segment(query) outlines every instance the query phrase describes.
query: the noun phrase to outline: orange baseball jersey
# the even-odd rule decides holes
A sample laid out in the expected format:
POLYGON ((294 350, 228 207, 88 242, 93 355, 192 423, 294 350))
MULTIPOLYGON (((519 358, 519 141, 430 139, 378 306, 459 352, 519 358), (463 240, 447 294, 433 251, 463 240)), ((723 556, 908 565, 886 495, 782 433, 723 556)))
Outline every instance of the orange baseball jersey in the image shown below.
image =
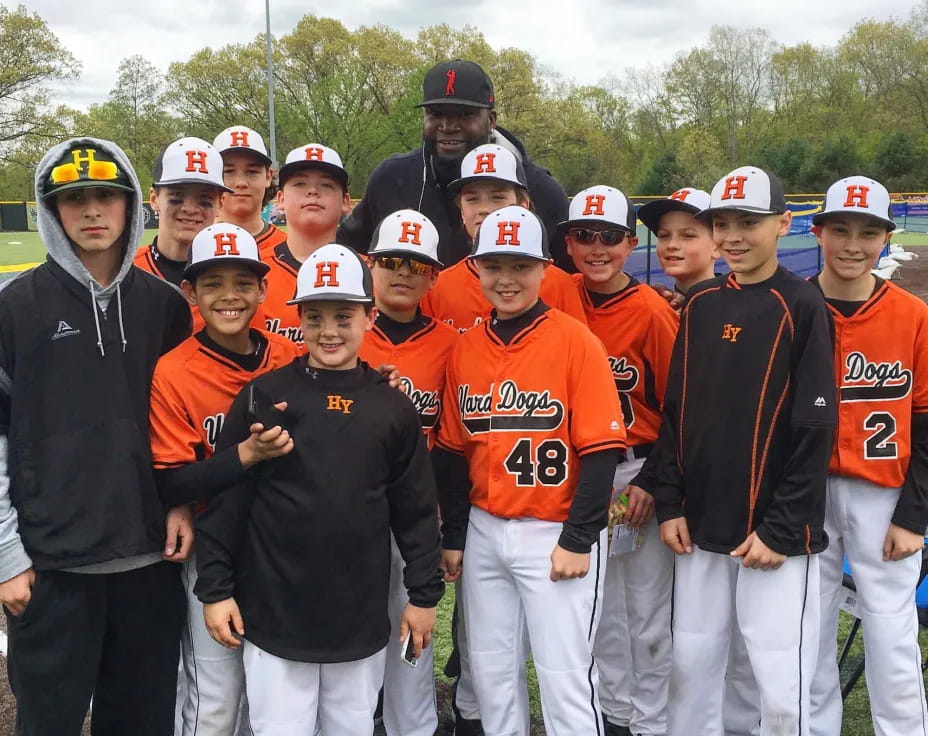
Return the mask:
POLYGON ((266 344, 254 370, 247 370, 232 360, 210 348, 194 334, 161 358, 156 365, 152 382, 150 404, 150 430, 153 462, 154 468, 165 469, 185 465, 212 455, 228 409, 243 386, 256 376, 290 363, 300 353, 293 343, 277 335, 261 332, 266 344))
POLYGON ((839 395, 837 436, 829 467, 831 473, 864 479, 881 486, 895 488, 902 486, 908 469, 911 447, 911 421, 913 413, 928 413, 928 306, 917 297, 887 281, 880 285, 867 301, 849 318, 829 304, 835 326, 835 372, 839 395))
POLYGON ((275 247, 281 243, 286 242, 287 234, 282 230, 272 223, 268 223, 265 227, 255 238, 257 244, 259 249, 259 254, 263 259, 266 252, 271 253, 275 247))
POLYGON ((576 320, 552 308, 542 313, 505 345, 492 331, 488 320, 459 336, 449 361, 437 446, 467 457, 471 487, 471 503, 492 514, 508 518, 533 518, 559 522, 566 521, 579 478, 579 458, 586 454, 607 449, 623 449, 627 446, 618 397, 602 344, 588 329, 577 329, 576 320))
POLYGON ((441 408, 447 363, 451 350, 458 339, 458 332, 448 325, 430 318, 428 324, 399 344, 394 344, 386 334, 376 325, 366 335, 360 351, 360 358, 374 367, 387 364, 396 366, 401 374, 403 389, 416 407, 430 449, 434 444, 441 408))
POLYGON ((661 420, 661 411, 671 356, 680 318, 666 300, 650 287, 632 279, 629 286, 599 306, 595 306, 583 282, 582 275, 576 274, 576 279, 590 330, 602 341, 608 354, 616 389, 619 396, 629 447, 655 443, 661 420))
MULTIPOLYGON (((451 325, 462 332, 484 320, 493 308, 482 293, 476 266, 471 260, 466 259, 441 271, 437 283, 426 295, 421 304, 422 312, 451 325)), ((582 304, 571 276, 552 264, 547 269, 539 291, 540 299, 550 307, 556 308, 582 322, 586 322, 582 304)))
POLYGON ((271 267, 267 275, 267 295, 261 310, 264 317, 264 329, 283 336, 298 346, 302 352, 305 346, 296 305, 286 304, 295 296, 297 275, 301 264, 292 254, 284 240, 272 248, 265 248, 260 253, 262 261, 271 267))

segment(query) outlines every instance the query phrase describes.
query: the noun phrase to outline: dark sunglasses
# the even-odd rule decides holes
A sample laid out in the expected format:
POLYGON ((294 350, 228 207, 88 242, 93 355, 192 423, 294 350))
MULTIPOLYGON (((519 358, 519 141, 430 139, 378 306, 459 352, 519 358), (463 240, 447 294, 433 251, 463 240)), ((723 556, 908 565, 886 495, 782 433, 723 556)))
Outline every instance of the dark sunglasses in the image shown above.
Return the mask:
POLYGON ((620 243, 629 233, 622 229, 617 229, 595 230, 587 228, 572 228, 567 231, 569 235, 580 244, 589 245, 594 243, 597 238, 606 246, 611 246, 620 243))
POLYGON ((375 263, 383 268, 394 271, 398 271, 404 264, 408 265, 411 272, 416 275, 425 275, 431 273, 433 266, 429 264, 406 257, 386 256, 379 256, 375 258, 375 263))

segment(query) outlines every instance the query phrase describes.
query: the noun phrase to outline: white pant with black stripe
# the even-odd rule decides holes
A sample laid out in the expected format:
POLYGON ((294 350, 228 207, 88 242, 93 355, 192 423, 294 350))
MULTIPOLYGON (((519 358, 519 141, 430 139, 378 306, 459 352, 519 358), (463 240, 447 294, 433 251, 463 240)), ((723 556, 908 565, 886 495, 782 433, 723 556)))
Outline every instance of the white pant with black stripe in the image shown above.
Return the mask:
POLYGON ((822 600, 822 624, 820 660, 812 687, 812 736, 830 736, 840 731, 842 719, 842 702, 837 664, 837 620, 843 577, 843 554, 847 556, 856 587, 859 610, 863 625, 866 681, 875 736, 928 736, 928 717, 921 663, 915 593, 921 566, 921 554, 917 553, 899 561, 883 561, 883 545, 900 493, 899 489, 880 487, 863 480, 831 475, 828 480, 825 528, 830 540, 829 548, 821 554, 822 600))
POLYGON ((438 718, 434 682, 434 650, 431 645, 424 648, 415 668, 411 667, 401 659, 402 643, 399 638, 402 614, 409 600, 403 577, 405 563, 391 534, 391 566, 388 611, 391 624, 390 642, 387 646, 384 679, 383 725, 388 736, 432 736, 438 726, 438 718))
POLYGON ((694 547, 692 554, 677 556, 674 589, 672 669, 668 709, 668 736, 720 736, 723 732, 723 700, 733 627, 739 627, 760 693, 761 736, 809 736, 810 685, 818 654, 820 617, 819 562, 817 555, 789 557, 778 570, 744 569, 740 559, 694 547))
POLYGON ((465 612, 475 686, 486 736, 529 736, 529 703, 524 677, 520 675, 524 667, 523 626, 527 628, 541 693, 543 715, 547 736, 598 735, 603 732, 597 695, 598 676, 591 652, 600 614, 606 551, 605 529, 591 552, 589 573, 583 578, 554 582, 550 581, 551 555, 562 530, 562 524, 534 519, 508 519, 495 517, 474 506, 471 510, 463 565, 465 612))
POLYGON ((195 552, 183 565, 182 575, 187 599, 187 621, 181 639, 182 671, 179 679, 176 726, 177 736, 244 736, 250 733, 247 720, 247 705, 244 700, 245 687, 241 648, 233 650, 222 646, 211 637, 206 629, 202 605, 193 592, 197 577, 195 552))
MULTIPOLYGON (((666 706, 671 664, 671 603, 674 561, 672 552, 661 542, 656 518, 652 518, 642 529, 644 536, 641 547, 632 553, 608 558, 604 592, 604 608, 594 649, 600 674, 600 697, 603 712, 610 722, 627 727, 638 736, 663 736, 666 732, 666 706)), ((613 500, 617 499, 642 468, 644 458, 637 458, 617 465, 613 483, 613 500)))

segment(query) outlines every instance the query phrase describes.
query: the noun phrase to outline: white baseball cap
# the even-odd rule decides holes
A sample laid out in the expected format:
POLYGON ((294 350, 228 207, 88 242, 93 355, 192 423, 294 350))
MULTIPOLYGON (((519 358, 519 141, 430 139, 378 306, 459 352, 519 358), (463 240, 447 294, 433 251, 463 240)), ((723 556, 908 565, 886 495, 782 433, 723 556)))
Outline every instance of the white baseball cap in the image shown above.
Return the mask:
POLYGON ((660 219, 665 214, 672 211, 680 211, 695 215, 706 209, 710 206, 711 198, 710 194, 703 190, 687 187, 678 190, 665 199, 654 200, 643 205, 638 209, 637 217, 648 229, 656 233, 659 226, 660 219))
POLYGON ((257 243, 252 235, 242 228, 230 223, 216 223, 201 230, 193 239, 187 264, 184 271, 184 278, 189 281, 193 280, 197 273, 210 266, 218 264, 241 264, 246 265, 262 277, 269 271, 269 266, 260 260, 257 243))
POLYGON ((360 256, 351 248, 338 244, 329 244, 318 249, 307 258, 298 271, 295 298, 287 302, 290 305, 313 301, 343 301, 363 303, 373 303, 373 284, 370 269, 360 256))
POLYGON ((550 261, 546 230, 537 215, 525 208, 517 205, 511 205, 492 212, 481 224, 474 245, 474 251, 468 258, 474 259, 490 255, 522 256, 544 261, 550 261))
POLYGON ((299 170, 309 168, 316 168, 326 171, 336 177, 347 190, 348 174, 343 165, 341 157, 335 150, 318 143, 310 143, 294 149, 287 155, 284 165, 280 168, 278 176, 281 187, 287 179, 299 170))
POLYGON ((868 215, 878 220, 890 230, 894 230, 896 226, 892 219, 891 200, 888 190, 880 183, 865 176, 850 176, 834 183, 827 189, 823 211, 813 216, 813 224, 820 225, 826 220, 828 215, 840 213, 856 213, 868 215))
POLYGON ((219 133, 213 141, 213 145, 221 154, 230 151, 249 151, 261 160, 266 166, 271 166, 272 162, 262 136, 257 132, 245 126, 232 126, 219 133))
POLYGON ((587 224, 602 223, 613 225, 627 230, 633 234, 636 229, 636 217, 633 204, 623 192, 612 187, 601 185, 596 185, 578 192, 573 198, 570 203, 568 220, 558 223, 558 228, 564 232, 571 227, 587 224))
POLYGON ((160 187, 182 184, 201 184, 215 187, 223 191, 229 192, 234 191, 223 184, 223 160, 217 149, 204 140, 194 137, 184 137, 173 142, 163 149, 156 162, 153 174, 153 186, 160 187))
POLYGON ((448 190, 455 195, 467 182, 482 180, 497 180, 510 183, 523 188, 527 189, 527 181, 523 166, 516 156, 509 150, 497 144, 485 144, 476 147, 467 153, 461 163, 460 178, 456 179, 448 186, 448 190))
POLYGON ((782 214, 788 210, 781 182, 776 176, 762 169, 752 166, 742 166, 728 173, 717 182, 711 192, 709 206, 699 214, 707 215, 720 210, 728 210, 748 212, 758 214, 782 214))
POLYGON ((395 212, 384 218, 376 228, 368 255, 373 256, 402 256, 441 267, 443 265, 438 259, 439 234, 433 223, 424 215, 412 209, 404 209, 395 212))

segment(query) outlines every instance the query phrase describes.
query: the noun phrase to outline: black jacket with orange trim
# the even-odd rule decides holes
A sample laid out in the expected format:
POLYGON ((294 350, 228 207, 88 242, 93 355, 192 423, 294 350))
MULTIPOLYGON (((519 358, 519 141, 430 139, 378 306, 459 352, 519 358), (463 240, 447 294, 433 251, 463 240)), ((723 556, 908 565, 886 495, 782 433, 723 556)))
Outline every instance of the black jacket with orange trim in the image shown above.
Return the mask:
POLYGON ((824 520, 826 476, 837 421, 831 321, 822 296, 813 285, 780 267, 772 277, 758 284, 740 285, 732 275, 711 279, 695 288, 684 309, 670 367, 660 438, 658 480, 654 495, 659 522, 685 516, 693 543, 706 550, 728 554, 753 532, 772 550, 790 556, 819 552, 827 547, 824 520))

